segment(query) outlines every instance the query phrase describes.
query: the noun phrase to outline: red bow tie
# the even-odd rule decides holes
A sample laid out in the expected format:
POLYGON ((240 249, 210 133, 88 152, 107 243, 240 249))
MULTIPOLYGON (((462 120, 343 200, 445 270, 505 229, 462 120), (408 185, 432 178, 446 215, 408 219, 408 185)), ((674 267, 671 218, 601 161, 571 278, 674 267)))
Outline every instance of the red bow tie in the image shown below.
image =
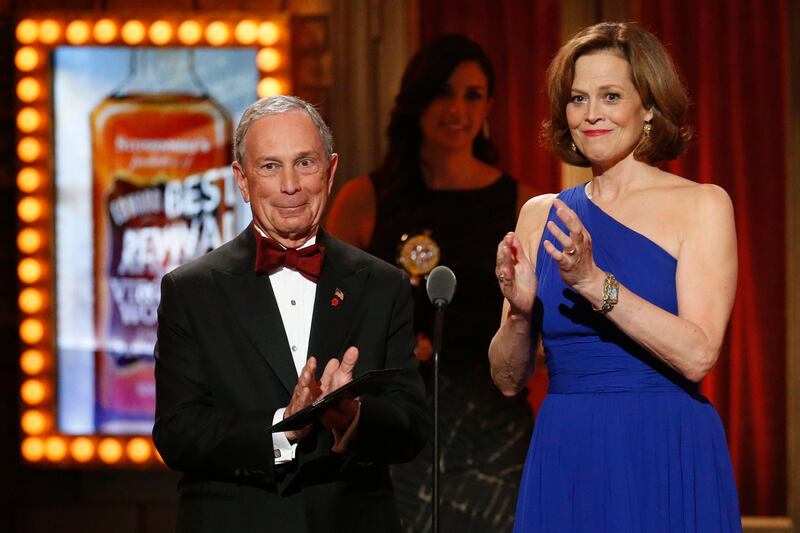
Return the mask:
POLYGON ((257 249, 255 267, 255 272, 272 274, 284 267, 294 270, 311 281, 316 283, 319 278, 324 259, 325 247, 316 244, 300 249, 285 248, 272 239, 263 236, 256 230, 257 249))

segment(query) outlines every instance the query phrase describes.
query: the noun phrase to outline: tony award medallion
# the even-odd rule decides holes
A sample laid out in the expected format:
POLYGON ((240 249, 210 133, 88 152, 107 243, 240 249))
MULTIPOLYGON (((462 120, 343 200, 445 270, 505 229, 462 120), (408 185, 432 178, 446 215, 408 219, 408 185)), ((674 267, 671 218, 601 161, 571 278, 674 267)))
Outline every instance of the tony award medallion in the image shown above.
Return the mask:
POLYGON ((438 265, 440 258, 440 248, 437 242, 430 236, 431 232, 425 229, 423 233, 414 235, 403 234, 400 240, 396 261, 398 266, 404 269, 410 275, 412 286, 418 286, 420 282, 432 269, 438 265))

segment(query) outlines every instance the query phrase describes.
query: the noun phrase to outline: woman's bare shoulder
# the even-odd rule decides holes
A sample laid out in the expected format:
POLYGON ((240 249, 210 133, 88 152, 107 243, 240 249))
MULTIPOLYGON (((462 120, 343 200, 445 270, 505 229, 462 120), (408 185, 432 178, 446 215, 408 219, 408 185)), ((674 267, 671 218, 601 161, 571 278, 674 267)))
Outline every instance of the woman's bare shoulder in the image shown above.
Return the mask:
POLYGON ((365 201, 374 202, 374 189, 372 181, 368 175, 363 175, 348 180, 341 188, 334 199, 334 203, 339 200, 344 201, 365 201))
POLYGON ((530 252, 531 247, 535 248, 540 240, 550 209, 557 194, 548 193, 535 196, 528 200, 523 206, 520 212, 515 232, 520 240, 526 254, 528 254, 535 267, 535 257, 531 257, 530 252))
POLYGON ((671 173, 663 172, 663 185, 675 206, 688 214, 694 213, 694 215, 710 210, 714 211, 732 209, 732 201, 727 191, 720 186, 712 183, 702 183, 684 178, 671 173))
POLYGON ((718 185, 710 183, 701 183, 668 173, 664 173, 660 178, 660 185, 655 188, 656 194, 641 204, 648 207, 651 219, 660 220, 665 225, 676 225, 678 242, 685 242, 695 236, 706 239, 709 234, 721 232, 729 233, 734 226, 733 205, 730 197, 726 190, 718 185))
POLYGON ((518 230, 522 227, 526 227, 543 226, 554 200, 558 196, 552 192, 535 196, 526 201, 520 212, 518 223, 518 230))
POLYGON ((376 212, 374 187, 369 176, 360 176, 347 181, 334 197, 328 214, 326 228, 333 235, 353 245, 363 248, 369 245, 374 227, 376 212))
POLYGON ((673 190, 677 193, 691 195, 706 194, 710 191, 725 192, 723 188, 718 185, 711 183, 706 183, 684 177, 668 172, 662 170, 658 170, 658 174, 655 174, 654 181, 662 184, 663 187, 673 190))

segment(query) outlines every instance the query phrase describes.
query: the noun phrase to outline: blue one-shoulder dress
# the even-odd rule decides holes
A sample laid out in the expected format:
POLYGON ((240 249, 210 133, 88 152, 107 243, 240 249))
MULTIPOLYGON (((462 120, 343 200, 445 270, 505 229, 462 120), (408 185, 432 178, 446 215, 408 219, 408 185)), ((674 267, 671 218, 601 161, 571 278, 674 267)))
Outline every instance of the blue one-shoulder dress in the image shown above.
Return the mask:
MULTIPOLYGON (((741 531, 737 493, 723 426, 711 403, 699 393, 697 386, 657 360, 620 331, 564 283, 556 264, 539 244, 536 271, 538 277, 537 304, 542 308, 541 329, 549 376, 549 390, 539 412, 523 474, 515 518, 515 532, 530 532, 694 532, 703 533, 741 531)), ((613 273, 621 284, 648 301, 672 313, 677 313, 675 278, 677 260, 646 237, 621 224, 591 202, 583 185, 562 192, 559 197, 575 211, 592 236, 595 263, 602 269, 613 273)), ((547 219, 564 226, 552 208, 547 219)), ((541 238, 556 242, 547 229, 541 238)))

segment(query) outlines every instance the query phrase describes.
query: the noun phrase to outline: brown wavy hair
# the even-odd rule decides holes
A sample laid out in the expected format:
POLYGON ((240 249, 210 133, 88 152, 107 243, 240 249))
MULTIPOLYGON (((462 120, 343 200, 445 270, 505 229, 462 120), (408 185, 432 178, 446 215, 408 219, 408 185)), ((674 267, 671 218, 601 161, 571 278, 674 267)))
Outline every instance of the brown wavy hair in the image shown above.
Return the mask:
POLYGON ((660 41, 651 33, 634 23, 603 22, 580 30, 560 49, 547 70, 547 89, 550 105, 551 119, 543 124, 543 142, 550 150, 568 164, 587 167, 591 164, 580 152, 572 150, 572 139, 566 116, 566 107, 571 96, 576 61, 581 56, 594 52, 607 50, 616 52, 630 64, 632 81, 645 108, 653 111, 652 128, 650 136, 643 136, 633 152, 635 159, 649 164, 674 159, 683 152, 692 135, 691 129, 686 125, 689 103, 689 98, 673 61, 660 41))

